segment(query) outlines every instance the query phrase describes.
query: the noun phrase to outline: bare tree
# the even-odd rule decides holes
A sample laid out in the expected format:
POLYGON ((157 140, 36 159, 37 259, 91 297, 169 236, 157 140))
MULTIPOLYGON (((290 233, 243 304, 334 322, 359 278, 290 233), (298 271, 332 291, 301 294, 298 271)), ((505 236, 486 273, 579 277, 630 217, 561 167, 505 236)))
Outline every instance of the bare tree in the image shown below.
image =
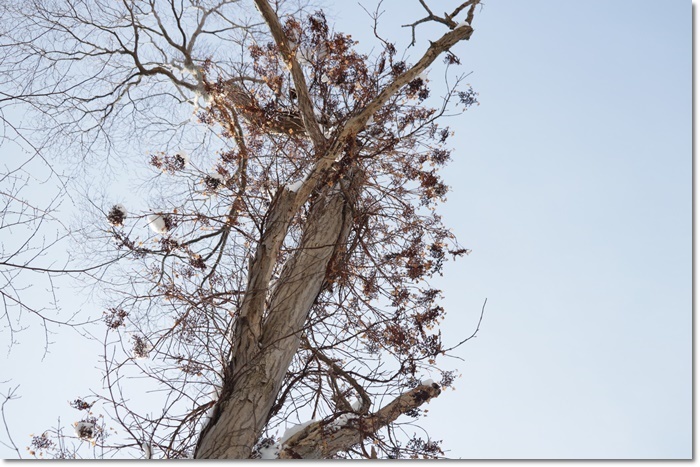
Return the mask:
MULTIPOLYGON (((8 84, 0 102, 29 104, 43 117, 45 142, 79 148, 83 162, 99 151, 116 154, 136 136, 151 147, 147 162, 157 175, 148 182, 159 195, 151 199, 151 209, 136 211, 106 199, 91 205, 104 219, 101 231, 82 229, 85 252, 109 269, 100 279, 106 302, 103 365, 107 390, 72 402, 85 416, 75 424, 76 440, 89 441, 104 458, 134 447, 145 457, 246 458, 316 458, 437 457, 443 454, 437 441, 402 434, 402 424, 419 417, 422 406, 453 384, 455 373, 439 369, 436 359, 447 352, 436 327, 446 312, 438 303, 442 293, 429 285, 430 277, 441 272, 445 259, 466 254, 434 209, 448 191, 437 171, 450 160, 449 129, 438 125, 452 101, 465 109, 476 102, 473 90, 446 74, 445 94, 436 109, 426 105, 431 93, 427 71, 441 56, 449 68, 460 63, 452 47, 470 38, 477 0, 469 0, 439 17, 421 0, 427 16, 411 24, 412 46, 419 47, 415 30, 424 23, 437 22, 444 29, 411 64, 378 30, 379 9, 371 15, 380 50, 372 55, 359 54, 351 37, 332 29, 323 12, 304 5, 254 0, 255 13, 239 0, 30 1, 3 6, 2 65, 8 84), (99 406, 126 434, 117 439, 95 414, 99 406), (130 389, 125 381, 145 375, 150 382, 130 389), (440 374, 440 381, 420 380, 425 373, 440 374), (188 138, 195 150, 187 153, 179 149, 188 138), (283 426, 308 420, 283 433, 283 426), (192 104, 199 124, 191 121, 192 104)), ((33 440, 32 448, 60 458, 80 455, 65 446, 65 437, 45 434, 33 440)))

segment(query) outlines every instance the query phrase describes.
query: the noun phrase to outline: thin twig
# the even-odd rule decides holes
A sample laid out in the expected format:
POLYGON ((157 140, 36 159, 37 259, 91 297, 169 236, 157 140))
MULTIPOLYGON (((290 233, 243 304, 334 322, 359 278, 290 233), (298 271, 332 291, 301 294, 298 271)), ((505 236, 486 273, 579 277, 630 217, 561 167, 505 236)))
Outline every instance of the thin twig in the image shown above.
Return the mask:
POLYGON ((485 308, 487 301, 487 297, 483 303, 481 312, 480 317, 475 330, 470 336, 460 342, 456 345, 448 349, 444 350, 444 353, 448 352, 457 348, 473 338, 475 338, 478 332, 485 313, 485 308))
POLYGON ((434 21, 444 24, 453 30, 459 24, 453 19, 465 8, 471 5, 466 21, 470 26, 473 19, 475 6, 480 3, 480 0, 470 0, 465 2, 460 5, 450 14, 444 12, 444 17, 436 16, 427 5, 424 0, 418 0, 428 14, 427 16, 418 20, 413 23, 402 25, 402 27, 411 27, 412 41, 408 47, 414 46, 416 41, 415 36, 415 31, 417 26, 425 22, 434 21))
POLYGON ((0 443, 6 446, 14 449, 17 454, 18 458, 22 458, 21 453, 15 443, 10 432, 7 421, 5 411, 5 406, 9 401, 18 399, 19 397, 14 395, 19 387, 19 385, 14 388, 9 390, 8 395, 2 395, 4 399, 0 408, 0 412, 5 430, 7 434, 7 437, 11 445, 11 446, 3 442, 0 443))

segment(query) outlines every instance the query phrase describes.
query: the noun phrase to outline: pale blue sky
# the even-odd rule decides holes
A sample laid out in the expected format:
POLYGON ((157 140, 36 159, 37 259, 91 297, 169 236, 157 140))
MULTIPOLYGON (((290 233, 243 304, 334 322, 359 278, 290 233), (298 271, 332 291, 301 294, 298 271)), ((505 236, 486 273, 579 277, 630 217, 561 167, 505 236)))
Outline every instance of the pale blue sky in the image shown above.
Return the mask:
MULTIPOLYGON (((426 423, 456 458, 685 458, 691 455, 691 2, 612 1, 569 2, 489 0, 475 20, 475 32, 468 44, 459 45, 459 55, 482 104, 451 124, 456 131, 454 160, 445 175, 453 189, 443 210, 446 221, 473 252, 468 258, 447 267, 443 283, 449 315, 443 330, 446 340, 458 341, 472 332, 484 298, 488 297, 487 311, 479 336, 456 353, 467 361, 456 363, 463 375, 456 390, 433 401, 426 423)), ((419 10, 386 1, 387 17, 405 23, 419 10)))
MULTIPOLYGON (((590 1, 586 2, 490 0, 476 16, 473 39, 456 50, 482 105, 449 123, 458 134, 451 140, 456 149, 445 177, 453 189, 441 212, 472 255, 448 266, 439 283, 445 291, 448 316, 442 331, 446 343, 459 341, 473 332, 484 298, 489 300, 479 337, 454 353, 466 361, 447 360, 443 363, 462 372, 456 391, 448 391, 432 402, 424 424, 435 438, 442 439, 450 457, 473 458, 689 458, 691 451, 691 6, 687 1, 590 1)), ((41 366, 38 353, 25 346, 2 365, 24 391, 15 413, 28 414, 30 431, 54 423, 53 407, 79 395, 74 391, 38 389, 33 381, 55 377, 56 366, 73 351, 58 339, 54 352, 41 366)), ((337 28, 349 32, 363 44, 370 41, 364 12, 354 3, 329 2, 338 15, 337 28)), ((386 0, 386 31, 406 39, 407 30, 391 29, 421 15, 417 2, 386 0)), ((82 381, 95 381, 94 375, 81 375, 82 381)), ((426 48, 425 39, 416 45, 416 51, 426 48)))

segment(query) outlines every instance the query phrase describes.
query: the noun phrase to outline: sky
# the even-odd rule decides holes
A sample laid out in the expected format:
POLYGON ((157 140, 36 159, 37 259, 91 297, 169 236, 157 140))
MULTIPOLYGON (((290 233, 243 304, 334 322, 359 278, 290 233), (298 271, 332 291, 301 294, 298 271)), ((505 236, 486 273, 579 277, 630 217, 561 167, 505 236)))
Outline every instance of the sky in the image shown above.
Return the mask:
MULTIPOLYGON (((444 291, 448 316, 442 329, 445 344, 460 342, 474 331, 484 300, 488 300, 478 336, 452 353, 457 357, 442 362, 462 374, 455 387, 431 402, 423 426, 442 443, 449 457, 469 459, 547 459, 690 458, 692 454, 692 252, 691 3, 674 0, 663 2, 617 0, 580 2, 488 0, 475 17, 473 37, 455 50, 481 103, 448 123, 455 131, 453 161, 443 175, 452 188, 440 212, 471 255, 447 266, 437 283, 444 291)), ((10 406, 20 434, 55 422, 56 407, 77 395, 66 386, 84 387, 95 382, 94 372, 72 372, 60 367, 77 349, 57 335, 50 354, 42 361, 43 349, 25 344, 0 357, 1 377, 21 386, 22 398, 10 406)), ((351 32, 361 45, 372 41, 366 14, 355 2, 330 2, 329 8, 339 30, 351 32)), ((385 0, 385 31, 408 42, 408 30, 398 27, 422 15, 418 1, 385 0)), ((415 46, 417 51, 428 46, 424 36, 415 46)), ((1 446, 3 458, 12 454, 1 446)))

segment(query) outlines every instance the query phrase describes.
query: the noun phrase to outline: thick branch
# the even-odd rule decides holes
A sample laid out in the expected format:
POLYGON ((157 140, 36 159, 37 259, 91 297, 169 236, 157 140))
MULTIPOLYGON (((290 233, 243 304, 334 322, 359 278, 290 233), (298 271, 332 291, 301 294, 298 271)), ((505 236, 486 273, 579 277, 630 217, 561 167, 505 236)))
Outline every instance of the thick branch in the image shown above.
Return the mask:
POLYGON ((295 209, 293 205, 294 195, 286 190, 280 190, 274 200, 258 247, 249 268, 248 285, 237 322, 233 341, 236 345, 231 363, 233 371, 237 371, 248 364, 259 351, 259 343, 262 337, 262 318, 267 294, 273 269, 276 263, 279 252, 295 209))
POLYGON ((309 95, 308 88, 303 72, 290 46, 288 39, 285 34, 277 16, 267 0, 254 0, 257 6, 267 24, 274 39, 280 50, 283 59, 290 68, 298 98, 299 107, 304 125, 314 144, 316 151, 320 153, 325 145, 325 138, 318 125, 315 118, 313 104, 309 95))
POLYGON ((375 413, 364 417, 352 418, 347 420, 346 424, 339 427, 334 424, 333 420, 323 420, 310 425, 287 440, 280 452, 279 457, 285 459, 315 459, 330 458, 338 452, 348 450, 396 420, 399 416, 416 409, 440 394, 441 391, 437 383, 430 385, 421 385, 401 395, 375 413))
MULTIPOLYGON (((267 317, 261 330, 259 321, 264 305, 270 270, 257 269, 271 267, 270 259, 273 252, 262 241, 251 269, 251 282, 237 326, 232 373, 227 380, 212 423, 202 432, 196 458, 247 458, 269 415, 291 361, 299 346, 301 333, 309 311, 321 289, 327 267, 337 244, 346 242, 352 222, 353 191, 346 189, 342 191, 336 187, 328 187, 329 192, 314 204, 307 222, 308 226, 295 253, 286 263, 270 300, 267 317)), ((293 193, 285 189, 278 197, 278 202, 288 202, 293 193)), ((281 223, 269 240, 279 241, 281 223)))
POLYGON ((311 174, 297 193, 297 206, 304 201, 310 194, 325 172, 342 152, 348 139, 352 138, 366 126, 368 120, 395 94, 403 87, 415 79, 435 61, 443 52, 447 51, 459 41, 468 40, 474 31, 470 25, 463 25, 446 33, 439 39, 431 44, 429 48, 415 65, 400 75, 383 89, 359 114, 349 119, 331 147, 317 163, 311 174))

